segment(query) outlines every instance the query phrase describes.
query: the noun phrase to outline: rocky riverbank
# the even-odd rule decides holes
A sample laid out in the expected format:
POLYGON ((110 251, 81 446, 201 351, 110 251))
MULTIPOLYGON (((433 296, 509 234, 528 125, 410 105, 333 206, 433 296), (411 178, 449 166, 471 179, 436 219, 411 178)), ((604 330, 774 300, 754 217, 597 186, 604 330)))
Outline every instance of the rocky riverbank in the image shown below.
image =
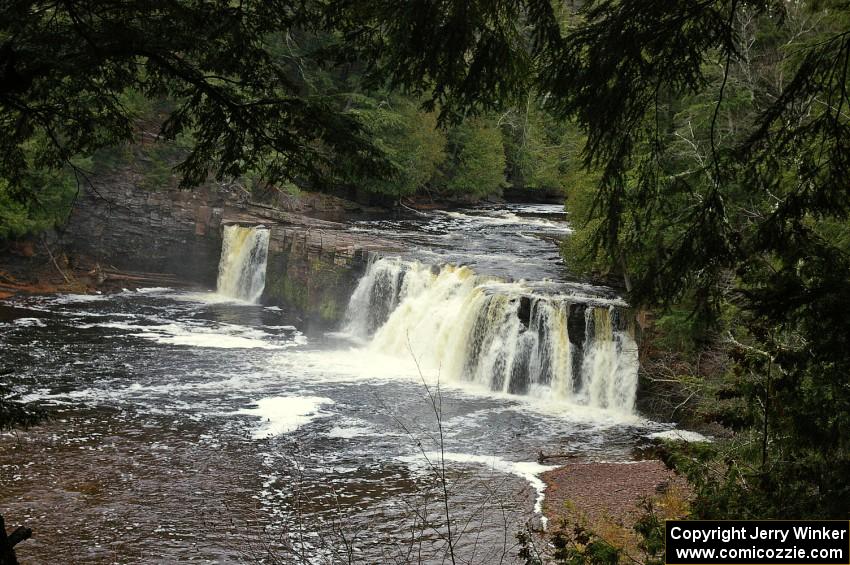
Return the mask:
POLYGON ((686 512, 689 498, 691 492, 684 478, 677 475, 657 459, 626 462, 574 462, 543 474, 542 478, 546 485, 543 511, 548 520, 550 533, 561 531, 572 532, 577 524, 631 555, 637 551, 638 537, 633 529, 636 522, 646 510, 641 507, 642 501, 650 501, 660 519, 680 517, 686 512))
POLYGON ((0 253, 0 300, 18 294, 84 293, 118 291, 125 288, 135 288, 147 286, 161 286, 184 287, 193 285, 171 274, 133 271, 125 271, 103 266, 95 259, 89 256, 67 253, 58 248, 52 251, 48 243, 40 246, 30 245, 25 246, 26 256, 10 249, 0 253))

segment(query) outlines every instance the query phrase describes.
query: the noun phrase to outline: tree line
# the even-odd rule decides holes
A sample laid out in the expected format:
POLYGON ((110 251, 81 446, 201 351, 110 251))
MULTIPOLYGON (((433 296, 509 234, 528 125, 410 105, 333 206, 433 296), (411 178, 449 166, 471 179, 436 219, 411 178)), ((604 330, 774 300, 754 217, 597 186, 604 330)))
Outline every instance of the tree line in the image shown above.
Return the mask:
MULTIPOLYGON (((338 55, 347 45, 341 33, 309 21, 313 11, 265 22, 269 10, 245 6, 240 10, 178 2, 152 6, 142 3, 58 3, 18 2, 4 9, 0 67, 5 86, 0 89, 0 126, 4 134, 5 157, 0 160, 0 240, 30 235, 64 223, 80 187, 122 170, 133 169, 145 189, 189 188, 207 182, 237 183, 261 200, 279 192, 313 190, 351 197, 359 195, 381 205, 412 196, 467 202, 501 194, 504 189, 539 190, 553 196, 562 193, 567 127, 547 111, 536 96, 442 122, 439 110, 429 108, 423 94, 373 79, 365 59, 338 55), (198 37, 224 33, 211 45, 198 45, 198 37), (220 21, 201 29, 200 21, 220 21)), ((277 3, 284 14, 293 10, 287 4, 277 3)))

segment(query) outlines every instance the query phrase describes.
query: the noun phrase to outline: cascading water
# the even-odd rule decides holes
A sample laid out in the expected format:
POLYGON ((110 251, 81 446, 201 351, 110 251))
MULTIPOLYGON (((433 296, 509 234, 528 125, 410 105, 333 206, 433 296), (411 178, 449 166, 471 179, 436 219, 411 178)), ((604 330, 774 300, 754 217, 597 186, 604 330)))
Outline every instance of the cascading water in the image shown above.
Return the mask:
POLYGON ((350 300, 347 316, 347 332, 370 342, 368 347, 376 351, 401 356, 416 355, 419 362, 439 369, 441 375, 452 380, 473 382, 495 391, 559 399, 627 413, 632 413, 635 399, 638 366, 636 345, 628 330, 619 327, 620 311, 614 302, 540 293, 523 283, 509 283, 496 278, 478 276, 470 268, 446 265, 439 268, 394 258, 380 258, 371 263, 350 300))
MULTIPOLYGON (((349 302, 347 329, 364 340, 363 348, 352 351, 338 334, 303 336, 297 312, 236 304, 203 294, 159 287, 93 295, 16 296, 0 301, 0 349, 16 353, 0 358, 17 375, 12 384, 29 398, 56 405, 63 418, 31 430, 23 448, 0 449, 0 466, 21 480, 2 481, 11 512, 39 514, 46 539, 30 548, 33 562, 70 562, 103 558, 95 538, 68 544, 44 480, 60 465, 69 477, 97 476, 99 490, 112 493, 108 514, 100 503, 77 505, 80 520, 95 525, 90 531, 108 531, 117 521, 139 524, 116 542, 113 560, 126 562, 143 553, 158 562, 178 562, 191 548, 201 561, 244 561, 244 549, 204 525, 204 511, 227 491, 232 518, 268 533, 266 552, 282 561, 334 561, 340 532, 365 532, 369 539, 357 545, 358 562, 406 561, 412 547, 421 563, 445 563, 445 520, 430 520, 430 531, 421 532, 422 518, 434 504, 432 461, 444 465, 452 480, 451 521, 463 525, 464 541, 453 546, 459 561, 485 563, 513 560, 504 542, 531 521, 543 523, 544 466, 536 462, 540 451, 563 450, 588 461, 630 462, 638 433, 667 431, 670 426, 632 417, 637 361, 624 304, 605 288, 565 280, 568 274, 555 241, 568 235, 561 205, 521 205, 363 221, 348 233, 353 248, 398 248, 406 259, 379 258, 369 265, 349 302), (449 386, 442 391, 443 412, 435 419, 434 405, 416 380, 411 351, 427 375, 499 393, 472 395, 449 386), (168 515, 167 541, 151 550, 148 539, 133 532, 155 530, 168 515), (311 464, 302 466, 290 447, 308 440, 311 464), (142 454, 133 460, 134 489, 125 488, 128 454, 142 454), (44 442, 87 449, 38 449, 44 442), (45 372, 43 359, 65 369, 45 372)), ((273 250, 268 230, 234 226, 225 228, 219 291, 254 301, 262 293, 266 254, 273 250)))
POLYGON ((270 230, 261 226, 247 227, 236 225, 229 225, 224 227, 224 235, 218 273, 217 288, 219 294, 251 302, 257 302, 262 294, 265 286, 266 268, 270 230))

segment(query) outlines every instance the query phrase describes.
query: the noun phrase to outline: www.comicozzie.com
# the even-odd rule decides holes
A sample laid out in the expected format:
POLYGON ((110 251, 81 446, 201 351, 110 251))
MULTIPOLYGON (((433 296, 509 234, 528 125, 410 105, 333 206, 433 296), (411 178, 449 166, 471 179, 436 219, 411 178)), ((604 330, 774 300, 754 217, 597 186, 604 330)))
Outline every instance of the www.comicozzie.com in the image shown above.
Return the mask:
POLYGON ((671 520, 666 522, 666 563, 673 565, 731 564, 750 565, 767 565, 776 563, 808 565, 850 565, 850 521, 693 521, 671 520))

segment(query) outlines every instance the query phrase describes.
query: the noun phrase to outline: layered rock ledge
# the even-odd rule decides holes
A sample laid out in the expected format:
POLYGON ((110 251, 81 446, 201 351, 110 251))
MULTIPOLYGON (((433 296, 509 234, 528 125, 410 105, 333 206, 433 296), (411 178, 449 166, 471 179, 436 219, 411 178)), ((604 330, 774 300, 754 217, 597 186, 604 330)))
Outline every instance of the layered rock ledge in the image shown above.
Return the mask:
POLYGON ((210 288, 215 288, 224 226, 230 224, 263 225, 271 229, 270 237, 266 287, 261 300, 264 304, 280 306, 301 316, 307 321, 327 326, 338 322, 343 316, 348 299, 371 253, 392 250, 396 244, 349 230, 346 224, 318 219, 246 201, 239 193, 206 187, 191 191, 147 191, 119 181, 81 193, 59 243, 70 254, 88 257, 102 268, 163 274, 210 288))

